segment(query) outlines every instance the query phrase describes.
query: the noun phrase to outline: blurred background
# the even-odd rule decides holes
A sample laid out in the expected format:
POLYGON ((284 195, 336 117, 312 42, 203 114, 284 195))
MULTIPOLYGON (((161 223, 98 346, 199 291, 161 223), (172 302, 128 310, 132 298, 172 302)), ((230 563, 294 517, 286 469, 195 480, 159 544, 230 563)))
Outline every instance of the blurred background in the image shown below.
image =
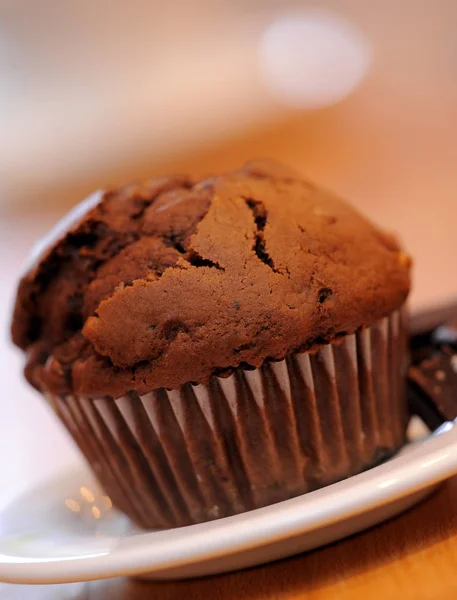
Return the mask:
POLYGON ((81 0, 74 2, 51 0, 0 0, 0 266, 3 285, 0 294, 0 376, 5 385, 0 426, 0 471, 5 484, 0 491, 0 507, 33 482, 80 459, 43 402, 21 380, 22 357, 9 346, 7 329, 10 309, 18 274, 30 247, 61 215, 95 188, 177 171, 202 176, 235 167, 249 158, 268 156, 292 165, 316 181, 350 199, 374 220, 398 233, 415 259, 413 311, 457 298, 457 269, 453 260, 457 252, 457 2, 453 0, 166 0, 81 0))

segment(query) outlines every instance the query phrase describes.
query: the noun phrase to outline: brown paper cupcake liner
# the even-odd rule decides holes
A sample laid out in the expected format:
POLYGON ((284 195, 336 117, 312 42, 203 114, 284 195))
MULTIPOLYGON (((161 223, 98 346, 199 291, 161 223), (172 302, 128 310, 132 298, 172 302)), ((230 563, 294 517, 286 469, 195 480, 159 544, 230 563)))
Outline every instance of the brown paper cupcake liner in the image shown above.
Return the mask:
POLYGON ((133 392, 118 399, 50 396, 50 402, 70 432, 113 502, 143 528, 168 528, 219 518, 277 502, 313 490, 362 471, 394 453, 403 444, 408 417, 405 378, 408 356, 406 327, 403 311, 398 311, 373 326, 343 338, 336 343, 323 346, 316 352, 291 354, 280 362, 266 362, 260 369, 246 370, 239 368, 227 378, 213 377, 208 385, 186 384, 178 390, 157 389, 141 397, 133 392))

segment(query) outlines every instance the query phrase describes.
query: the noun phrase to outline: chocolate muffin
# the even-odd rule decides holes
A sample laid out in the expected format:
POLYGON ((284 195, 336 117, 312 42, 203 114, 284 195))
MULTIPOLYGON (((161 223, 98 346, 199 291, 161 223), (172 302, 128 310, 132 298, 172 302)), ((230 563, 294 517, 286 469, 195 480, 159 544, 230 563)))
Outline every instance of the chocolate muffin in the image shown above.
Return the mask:
POLYGON ((405 391, 407 340, 403 307, 410 287, 410 260, 391 235, 384 233, 343 201, 286 168, 268 162, 253 162, 234 172, 195 183, 183 176, 166 178, 96 194, 59 225, 33 254, 33 263, 20 282, 12 326, 13 341, 27 353, 25 373, 30 383, 43 393, 74 438, 114 503, 143 528, 161 528, 179 526, 226 516, 287 499, 362 471, 395 452, 403 444, 408 415, 405 391))

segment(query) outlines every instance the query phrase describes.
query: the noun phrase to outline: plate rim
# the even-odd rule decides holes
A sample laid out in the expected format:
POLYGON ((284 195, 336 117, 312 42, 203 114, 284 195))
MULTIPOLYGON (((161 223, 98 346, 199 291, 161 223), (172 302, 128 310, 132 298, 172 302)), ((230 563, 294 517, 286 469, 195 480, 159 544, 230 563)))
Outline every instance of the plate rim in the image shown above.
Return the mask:
POLYGON ((204 523, 163 531, 143 532, 117 539, 116 547, 90 556, 77 556, 54 559, 44 558, 15 562, 12 556, 0 554, 0 581, 12 583, 61 583, 133 575, 163 573, 179 567, 186 567, 271 544, 278 543, 289 537, 296 537, 345 520, 408 496, 439 483, 457 473, 457 428, 449 424, 423 440, 410 443, 398 454, 388 461, 352 477, 303 495, 268 506, 237 515, 204 523))

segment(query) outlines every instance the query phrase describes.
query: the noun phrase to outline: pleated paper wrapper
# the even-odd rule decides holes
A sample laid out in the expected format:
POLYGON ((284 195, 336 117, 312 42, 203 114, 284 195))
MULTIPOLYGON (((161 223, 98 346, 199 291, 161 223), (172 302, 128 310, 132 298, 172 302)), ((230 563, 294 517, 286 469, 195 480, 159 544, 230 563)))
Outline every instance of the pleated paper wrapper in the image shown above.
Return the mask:
POLYGON ((249 370, 238 368, 227 378, 213 376, 208 385, 187 384, 176 390, 157 389, 143 396, 133 392, 117 399, 67 396, 49 396, 50 402, 80 448, 112 502, 142 528, 170 528, 219 518, 275 503, 327 485, 362 471, 395 453, 404 442, 408 416, 405 381, 408 359, 407 336, 404 311, 397 311, 374 325, 320 348, 312 353, 295 353, 278 362, 266 362, 261 368, 249 370))

